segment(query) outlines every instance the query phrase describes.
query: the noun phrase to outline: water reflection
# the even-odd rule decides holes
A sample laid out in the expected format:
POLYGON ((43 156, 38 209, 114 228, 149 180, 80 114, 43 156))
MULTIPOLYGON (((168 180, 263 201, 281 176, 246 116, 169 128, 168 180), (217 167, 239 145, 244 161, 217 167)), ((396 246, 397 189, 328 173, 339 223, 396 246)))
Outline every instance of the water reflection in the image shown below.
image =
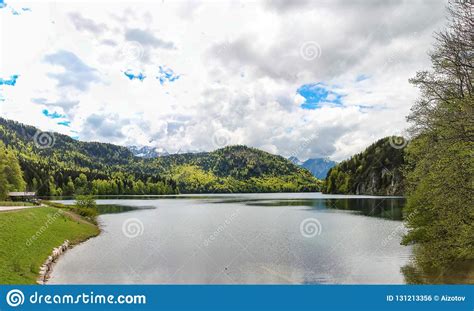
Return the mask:
POLYGON ((304 199, 268 200, 249 200, 245 202, 241 200, 229 200, 214 202, 217 203, 244 203, 251 206, 265 206, 269 207, 286 206, 302 206, 317 210, 332 209, 350 211, 354 211, 362 215, 383 218, 393 220, 403 220, 403 215, 402 211, 406 200, 402 198, 362 199, 356 199, 352 198, 350 199, 304 199))
POLYGON ((103 231, 99 236, 68 251, 55 267, 50 282, 54 284, 281 284, 398 284, 405 282, 400 268, 407 264, 411 253, 411 248, 400 245, 399 229, 404 227, 401 222, 392 220, 400 218, 403 199, 313 194, 229 194, 208 196, 164 197, 147 200, 135 197, 131 200, 97 200, 101 214, 99 218, 103 231), (138 219, 144 229, 142 235, 132 239, 125 237, 123 230, 124 224, 132 218, 138 219), (317 219, 323 228, 322 233, 309 239, 302 233, 301 224, 308 219, 317 219))
MULTIPOLYGON (((401 268, 401 270, 405 278, 405 282, 408 284, 474 284, 474 260, 468 260, 460 262, 453 262, 445 266, 440 266, 436 265, 437 261, 436 255, 433 256, 433 252, 430 252, 419 246, 414 249, 414 255, 410 263, 401 268)), ((439 250, 439 252, 443 252, 443 250, 439 250)))

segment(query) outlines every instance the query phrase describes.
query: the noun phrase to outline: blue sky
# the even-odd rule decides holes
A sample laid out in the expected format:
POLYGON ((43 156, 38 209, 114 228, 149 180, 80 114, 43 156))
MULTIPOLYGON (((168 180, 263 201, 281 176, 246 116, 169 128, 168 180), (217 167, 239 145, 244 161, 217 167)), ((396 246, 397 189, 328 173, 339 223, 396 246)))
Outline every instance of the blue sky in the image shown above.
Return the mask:
POLYGON ((17 1, 10 1, 7 3, 6 1, 2 0, 0 0, 0 9, 5 9, 3 10, 8 12, 8 13, 13 15, 16 16, 22 15, 22 14, 27 12, 31 12, 31 8, 27 7, 18 7, 17 4, 18 4, 17 1), (12 5, 13 3, 13 7, 12 5))
POLYGON ((0 78, 0 86, 2 85, 15 86, 16 83, 19 76, 17 75, 11 75, 10 77, 6 78, 0 78))
POLYGON ((342 104, 343 95, 338 93, 323 83, 319 82, 320 83, 305 84, 298 88, 297 93, 302 96, 306 100, 300 105, 304 109, 315 109, 320 108, 325 105, 341 106, 342 104))
POLYGON ((164 66, 159 66, 159 73, 157 77, 157 78, 160 82, 161 85, 165 84, 167 82, 173 82, 179 79, 180 77, 180 75, 176 75, 172 69, 164 66))
POLYGON ((65 115, 60 114, 56 112, 50 112, 46 109, 43 110, 43 115, 44 115, 49 118, 54 119, 66 118, 65 117, 65 115))
POLYGON ((124 75, 130 79, 131 80, 137 80, 142 81, 147 77, 141 72, 134 73, 132 70, 128 70, 124 72, 124 75))

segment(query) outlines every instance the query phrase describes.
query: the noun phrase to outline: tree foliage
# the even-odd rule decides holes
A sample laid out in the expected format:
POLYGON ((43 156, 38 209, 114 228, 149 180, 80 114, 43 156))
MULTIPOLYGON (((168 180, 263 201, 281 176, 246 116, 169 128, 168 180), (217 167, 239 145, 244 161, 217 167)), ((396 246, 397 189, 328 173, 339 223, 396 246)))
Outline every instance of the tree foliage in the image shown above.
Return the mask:
POLYGON ((172 168, 172 178, 177 184, 179 190, 183 193, 219 193, 232 192, 236 193, 249 192, 298 192, 319 191, 322 183, 312 176, 310 172, 295 165, 283 157, 272 155, 257 149, 243 146, 229 146, 210 153, 190 154, 164 157, 157 159, 163 166, 172 168))
POLYGON ((23 175, 20 166, 19 162, 12 150, 8 150, 0 140, 0 200, 4 200, 7 198, 8 192, 15 191, 24 191, 26 184, 23 179, 23 175))
POLYGON ((406 151, 407 157, 406 179, 408 199, 406 210, 406 217, 409 231, 403 240, 405 244, 418 243, 417 260, 424 267, 443 267, 460 260, 474 260, 474 207, 473 192, 474 160, 473 156, 474 144, 474 120, 473 77, 474 55, 474 30, 473 5, 467 1, 451 2, 449 8, 451 19, 447 30, 436 35, 436 44, 431 54, 432 70, 418 72, 411 82, 421 90, 421 96, 413 107, 408 119, 412 125, 410 131, 413 138, 406 151))
POLYGON ((93 209, 96 208, 96 202, 93 196, 91 195, 79 195, 75 197, 76 201, 75 205, 80 208, 89 208, 93 209))

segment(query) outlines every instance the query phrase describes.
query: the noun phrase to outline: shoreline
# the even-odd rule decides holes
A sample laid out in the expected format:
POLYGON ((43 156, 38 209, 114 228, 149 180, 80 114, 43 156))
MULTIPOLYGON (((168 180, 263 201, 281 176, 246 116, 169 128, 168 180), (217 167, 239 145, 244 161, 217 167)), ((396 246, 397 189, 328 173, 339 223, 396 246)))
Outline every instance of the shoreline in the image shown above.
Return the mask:
MULTIPOLYGON (((155 195, 93 195, 95 200, 105 200, 128 199, 167 199, 174 198, 178 199, 199 198, 205 198, 210 196, 215 197, 235 197, 243 195, 283 195, 287 194, 307 196, 314 195, 318 195, 321 199, 338 197, 343 198, 379 199, 379 198, 402 199, 406 199, 406 196, 402 195, 381 195, 359 194, 335 194, 319 192, 243 192, 241 193, 236 192, 232 193, 199 193, 155 195)), ((74 201, 74 197, 62 196, 64 197, 51 197, 47 198, 52 202, 60 202, 62 205, 65 202, 70 202, 74 201)))
POLYGON ((46 259, 42 265, 40 266, 38 276, 35 282, 40 285, 47 285, 54 268, 64 254, 69 250, 87 241, 100 235, 102 231, 99 224, 91 222, 85 219, 81 216, 66 208, 60 208, 56 206, 52 206, 47 204, 41 206, 46 206, 54 208, 61 210, 63 215, 65 215, 72 220, 88 224, 94 226, 98 229, 98 233, 95 235, 87 237, 84 239, 72 242, 66 239, 60 246, 53 248, 50 254, 46 259))
POLYGON ((65 240, 63 244, 56 248, 53 248, 51 255, 49 256, 48 257, 44 264, 40 267, 39 274, 39 278, 38 276, 37 283, 40 285, 45 285, 47 282, 49 278, 52 271, 52 269, 54 265, 58 260, 61 255, 69 249, 70 245, 70 244, 69 240, 65 240))
POLYGON ((68 239, 61 245, 59 247, 53 248, 51 255, 47 258, 45 262, 40 268, 38 277, 36 283, 39 285, 48 285, 48 281, 49 281, 54 268, 61 258, 67 251, 84 243, 91 239, 96 237, 101 234, 101 230, 98 235, 89 237, 74 244, 70 243, 68 239))

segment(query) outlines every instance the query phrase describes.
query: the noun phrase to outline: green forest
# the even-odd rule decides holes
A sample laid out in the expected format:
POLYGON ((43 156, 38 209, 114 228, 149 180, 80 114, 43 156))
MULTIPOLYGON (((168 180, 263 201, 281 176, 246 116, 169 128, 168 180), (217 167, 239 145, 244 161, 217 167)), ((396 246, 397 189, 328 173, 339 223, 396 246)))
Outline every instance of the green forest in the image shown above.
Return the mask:
POLYGON ((435 270, 442 277, 450 274, 455 262, 470 269, 474 267, 474 145, 474 96, 473 80, 474 58, 474 20, 470 2, 453 2, 449 7, 450 15, 450 23, 447 30, 436 34, 436 44, 431 53, 432 68, 428 71, 420 71, 410 82, 420 89, 421 96, 412 109, 408 119, 411 124, 410 132, 412 139, 405 149, 405 190, 407 198, 405 217, 409 231, 403 242, 407 244, 416 244, 417 267, 407 267, 407 269, 418 269, 419 275, 426 275, 426 271, 435 270))
POLYGON ((145 159, 134 156, 127 148, 111 144, 77 141, 67 136, 56 133, 46 133, 54 144, 46 148, 34 142, 39 129, 13 121, 0 118, 0 140, 2 144, 0 186, 3 199, 8 191, 19 190, 35 191, 41 196, 72 196, 78 194, 111 195, 150 195, 190 193, 293 192, 316 191, 320 190, 322 182, 313 177, 307 170, 298 167, 283 157, 270 154, 257 149, 243 146, 232 146, 207 153, 195 153, 171 155, 153 159, 145 159))
POLYGON ((326 193, 335 194, 339 193, 346 194, 390 195, 403 195, 403 179, 402 168, 404 164, 404 152, 403 148, 399 148, 394 142, 399 137, 387 137, 376 142, 370 146, 363 152, 353 156, 349 159, 342 162, 329 170, 323 190, 326 193))

